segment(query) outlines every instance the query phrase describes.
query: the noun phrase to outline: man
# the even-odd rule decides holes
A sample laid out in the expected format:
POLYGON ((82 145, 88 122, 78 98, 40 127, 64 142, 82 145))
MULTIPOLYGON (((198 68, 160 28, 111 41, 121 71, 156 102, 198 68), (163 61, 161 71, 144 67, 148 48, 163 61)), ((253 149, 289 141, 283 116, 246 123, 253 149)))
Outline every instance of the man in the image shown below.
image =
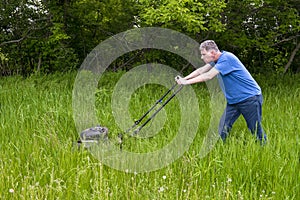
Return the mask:
POLYGON ((248 127, 252 134, 256 134, 257 139, 262 143, 266 142, 267 138, 261 125, 262 113, 262 105, 263 99, 261 89, 260 87, 242 63, 234 54, 226 51, 221 52, 216 44, 213 40, 207 40, 200 44, 201 59, 207 64, 202 67, 197 69, 187 76, 183 78, 180 77, 176 78, 177 83, 184 85, 207 81, 217 76, 222 90, 227 100, 227 104, 219 124, 219 134, 223 141, 225 141, 234 123, 240 115, 243 115, 248 127))

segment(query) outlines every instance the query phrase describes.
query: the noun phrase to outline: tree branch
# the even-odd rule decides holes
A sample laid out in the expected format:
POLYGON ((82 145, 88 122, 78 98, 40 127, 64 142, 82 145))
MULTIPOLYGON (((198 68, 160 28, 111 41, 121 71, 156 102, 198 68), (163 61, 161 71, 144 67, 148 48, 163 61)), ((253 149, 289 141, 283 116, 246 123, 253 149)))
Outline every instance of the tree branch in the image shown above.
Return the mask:
POLYGON ((0 43, 0 47, 4 45, 14 43, 18 43, 25 39, 27 37, 25 36, 21 38, 16 40, 12 40, 0 43))
POLYGON ((32 28, 29 28, 24 35, 24 36, 19 39, 13 40, 8 41, 0 43, 0 47, 4 45, 14 43, 18 43, 24 40, 29 36, 31 29, 32 28))
MULTIPOLYGON (((39 27, 35 27, 33 26, 28 29, 24 35, 24 36, 18 39, 14 40, 7 41, 0 43, 0 47, 5 45, 7 44, 18 43, 28 38, 29 38, 29 37, 31 33, 31 31, 42 30, 47 28, 51 26, 50 25, 48 22, 45 26, 39 27)), ((42 21, 46 21, 51 19, 51 16, 49 16, 47 17, 33 20, 34 24, 36 23, 34 22, 42 21)))
POLYGON ((276 46, 280 44, 280 43, 287 42, 294 39, 298 37, 300 37, 300 35, 296 35, 294 36, 280 40, 279 42, 275 43, 272 45, 270 46, 276 46))

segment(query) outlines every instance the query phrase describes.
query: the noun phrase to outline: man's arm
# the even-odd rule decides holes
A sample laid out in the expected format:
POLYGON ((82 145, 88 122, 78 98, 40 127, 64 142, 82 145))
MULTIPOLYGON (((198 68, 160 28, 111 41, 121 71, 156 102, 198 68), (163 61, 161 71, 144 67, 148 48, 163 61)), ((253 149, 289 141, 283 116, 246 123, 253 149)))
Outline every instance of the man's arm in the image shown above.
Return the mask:
POLYGON ((204 73, 209 71, 212 67, 212 65, 208 63, 207 64, 197 69, 187 76, 183 78, 187 80, 188 80, 196 77, 204 73))
POLYGON ((211 68, 208 72, 201 74, 198 76, 194 78, 187 80, 186 84, 187 83, 188 84, 192 84, 200 82, 204 82, 210 80, 216 76, 218 73, 219 75, 219 71, 217 69, 213 68, 211 68))
POLYGON ((184 78, 180 78, 176 80, 178 84, 181 84, 185 85, 192 84, 200 82, 204 82, 210 80, 215 77, 215 76, 219 74, 219 71, 217 69, 213 68, 210 69, 210 70, 193 78, 187 80, 184 78))

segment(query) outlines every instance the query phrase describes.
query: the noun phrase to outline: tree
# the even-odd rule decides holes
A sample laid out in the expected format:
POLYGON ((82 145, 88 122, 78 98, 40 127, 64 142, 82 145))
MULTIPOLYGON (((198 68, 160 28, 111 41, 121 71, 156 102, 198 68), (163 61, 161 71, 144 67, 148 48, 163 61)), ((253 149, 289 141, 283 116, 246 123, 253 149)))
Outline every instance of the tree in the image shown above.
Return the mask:
POLYGON ((196 36, 196 34, 200 35, 204 32, 221 32, 225 30, 225 27, 221 20, 221 14, 224 9, 226 5, 224 0, 204 0, 200 1, 194 0, 163 0, 159 1, 145 0, 139 0, 138 2, 140 6, 140 13, 139 15, 143 24, 150 26, 159 26, 169 28, 186 33, 187 34, 196 36))
MULTIPOLYGON (((266 71, 287 72, 300 70, 299 64, 300 35, 299 0, 243 0, 162 0, 158 1, 146 0, 24 0, 6 0, 0 2, 0 73, 9 74, 13 72, 26 74, 36 71, 52 72, 58 70, 62 71, 76 68, 91 50, 108 37, 135 27, 156 26, 174 29, 190 36, 200 42, 206 39, 215 39, 221 48, 236 53, 251 71, 257 72, 266 71)), ((174 61, 182 62, 181 60, 165 52, 155 51, 143 50, 130 53, 119 59, 114 64, 119 66, 132 65, 133 57, 139 58, 141 63, 154 59, 167 63, 174 61)))
POLYGON ((66 0, 60 3, 50 1, 49 6, 50 12, 54 14, 54 21, 64 24, 64 30, 70 37, 70 45, 75 49, 78 56, 81 61, 87 56, 87 54, 103 40, 118 33, 133 28, 134 18, 137 11, 134 5, 136 1, 132 0, 104 0, 100 1, 96 0, 66 0))
POLYGON ((226 27, 226 31, 216 37, 223 48, 230 50, 236 53, 252 71, 260 72, 266 70, 280 72, 286 72, 292 63, 299 48, 299 40, 300 22, 299 13, 292 1, 274 0, 267 1, 251 0, 240 1, 236 0, 230 0, 223 14, 226 27))
MULTIPOLYGON (((183 33, 199 41, 206 39, 211 32, 221 32, 225 30, 225 27, 222 23, 220 14, 225 7, 224 0, 203 0, 199 1, 195 0, 162 0, 158 1, 146 0, 137 0, 136 2, 138 10, 138 14, 135 16, 136 27, 145 27, 150 26, 167 28, 175 30, 183 33)), ((146 49, 142 51, 139 63, 155 62, 170 65, 179 70, 183 70, 188 69, 189 63, 177 55, 161 50, 146 49)))
POLYGON ((50 72, 59 70, 62 71, 77 68, 89 52, 103 40, 115 34, 133 27, 134 17, 136 10, 134 0, 104 0, 100 1, 94 0, 25 0, 20 2, 19 0, 7 0, 1 2, 0 19, 1 19, 0 32, 1 62, 0 64, 2 73, 22 72, 24 74, 31 73, 35 71, 39 71, 50 72))
POLYGON ((52 22, 52 15, 49 11, 40 1, 30 0, 24 1, 9 0, 1 2, 0 18, 3 20, 0 26, 1 35, 0 46, 2 48, 2 52, 6 55, 6 60, 0 64, 2 74, 20 73, 25 74, 35 71, 51 71, 55 69, 68 68, 72 67, 76 61, 72 49, 65 46, 65 41, 69 37, 60 29, 60 25, 52 22), (58 60, 64 61, 60 63, 54 61, 58 60))
POLYGON ((251 71, 256 72, 260 72, 266 69, 278 72, 286 72, 294 63, 294 71, 298 62, 293 62, 299 54, 299 33, 300 29, 299 6, 299 1, 295 0, 267 0, 263 1, 259 0, 231 0, 223 1, 217 0, 209 1, 187 0, 163 0, 159 1, 143 0, 139 0, 140 8, 140 17, 143 25, 165 27, 180 31, 191 36, 200 42, 206 38, 215 39, 221 48, 232 51, 238 55, 251 71))

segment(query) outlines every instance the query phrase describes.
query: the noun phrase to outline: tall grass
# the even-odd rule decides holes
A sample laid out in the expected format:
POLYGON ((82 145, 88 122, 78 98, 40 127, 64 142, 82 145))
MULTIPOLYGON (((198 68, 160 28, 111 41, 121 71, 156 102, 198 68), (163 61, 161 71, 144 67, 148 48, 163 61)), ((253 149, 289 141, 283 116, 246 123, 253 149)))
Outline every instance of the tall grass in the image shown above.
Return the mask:
MULTIPOLYGON (((264 146, 258 145, 246 128, 245 121, 241 117, 234 126, 227 143, 218 142, 209 154, 203 158, 199 158, 199 153, 210 119, 210 114, 209 94, 204 84, 192 86, 198 95, 200 113, 199 114, 200 123, 197 135, 188 151, 179 159, 165 168, 147 173, 129 173, 116 170, 104 165, 95 158, 86 150, 73 148, 73 143, 78 137, 72 115, 72 89, 76 73, 33 76, 26 78, 15 76, 0 79, 0 199, 223 199, 292 199, 296 200, 300 198, 300 98, 300 76, 279 77, 272 77, 256 76, 258 81, 262 87, 264 96, 263 115, 263 124, 268 136, 268 143, 264 146)), ((176 99, 165 107, 158 119, 166 119, 166 123, 158 135, 148 139, 126 138, 124 146, 125 150, 143 152, 153 151, 161 148, 171 140, 174 135, 180 115, 178 111, 178 102, 176 99)), ((123 73, 106 73, 103 78, 99 88, 96 92, 98 109, 99 122, 109 128, 112 139, 116 137, 120 129, 115 123, 110 106, 112 91, 116 82, 123 73)), ((147 85, 134 93, 130 102, 130 112, 133 119, 138 118, 144 112, 165 92, 166 88, 156 85, 147 85)), ((154 120, 150 126, 144 128, 150 128, 156 124, 154 120)))

